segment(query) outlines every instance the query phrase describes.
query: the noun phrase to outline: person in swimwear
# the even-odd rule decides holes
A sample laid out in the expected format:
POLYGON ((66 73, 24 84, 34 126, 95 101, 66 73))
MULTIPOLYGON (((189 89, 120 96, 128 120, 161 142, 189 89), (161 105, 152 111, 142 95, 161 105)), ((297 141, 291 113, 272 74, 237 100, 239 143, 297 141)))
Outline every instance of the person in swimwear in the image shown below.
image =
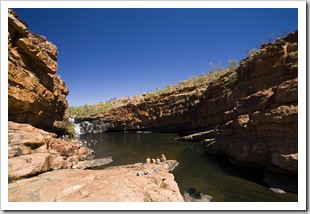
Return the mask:
POLYGON ((146 164, 150 164, 151 162, 151 160, 149 156, 148 156, 146 160, 146 164))
POLYGON ((165 162, 166 160, 166 158, 164 154, 160 155, 162 156, 161 159, 162 162, 165 162))

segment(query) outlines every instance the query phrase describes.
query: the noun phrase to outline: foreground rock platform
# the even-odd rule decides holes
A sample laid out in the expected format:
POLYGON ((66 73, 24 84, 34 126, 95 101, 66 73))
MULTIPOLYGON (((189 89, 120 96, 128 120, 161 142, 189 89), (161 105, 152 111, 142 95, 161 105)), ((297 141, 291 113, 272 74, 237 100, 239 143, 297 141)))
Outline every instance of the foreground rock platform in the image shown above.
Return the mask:
POLYGON ((9 183, 9 188, 8 193, 10 202, 101 202, 182 202, 184 201, 177 184, 174 180, 174 175, 168 172, 172 165, 176 166, 178 163, 175 161, 169 160, 158 164, 146 164, 138 163, 129 165, 112 167, 102 170, 58 170, 44 173, 37 176, 16 181, 9 183))

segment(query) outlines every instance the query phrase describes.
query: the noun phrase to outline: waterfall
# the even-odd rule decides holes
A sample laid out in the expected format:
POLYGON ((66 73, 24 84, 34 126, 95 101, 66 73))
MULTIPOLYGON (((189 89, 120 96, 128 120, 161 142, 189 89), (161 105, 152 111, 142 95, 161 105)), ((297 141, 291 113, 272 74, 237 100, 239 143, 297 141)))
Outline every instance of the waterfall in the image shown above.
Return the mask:
POLYGON ((73 124, 74 124, 74 129, 76 134, 79 135, 89 133, 97 133, 104 132, 108 130, 108 125, 102 122, 97 120, 98 121, 87 121, 75 122, 77 121, 73 118, 69 118, 69 120, 68 121, 73 124))
POLYGON ((76 134, 79 135, 81 134, 81 129, 80 124, 77 124, 73 123, 74 125, 74 129, 76 134))

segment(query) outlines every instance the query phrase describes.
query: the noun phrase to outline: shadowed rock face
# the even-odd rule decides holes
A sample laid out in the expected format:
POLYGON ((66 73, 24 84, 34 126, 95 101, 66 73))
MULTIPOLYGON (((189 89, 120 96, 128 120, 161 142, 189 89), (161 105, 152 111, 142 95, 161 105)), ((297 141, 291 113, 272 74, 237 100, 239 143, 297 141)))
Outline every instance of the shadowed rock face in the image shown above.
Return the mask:
POLYGON ((27 25, 19 19, 14 11, 10 10, 8 12, 8 99, 9 116, 8 120, 21 123, 27 123, 44 130, 56 133, 60 135, 64 133, 65 124, 63 121, 65 110, 68 106, 66 98, 69 92, 63 80, 55 74, 58 68, 57 59, 58 52, 56 46, 44 38, 46 37, 29 32, 27 25))
MULTIPOLYGON (((238 79, 232 87, 225 91, 222 98, 213 98, 218 100, 217 110, 218 114, 213 116, 209 110, 207 118, 212 118, 212 123, 208 123, 207 127, 214 130, 214 126, 219 135, 213 140, 214 136, 205 136, 206 151, 213 153, 226 155, 238 163, 263 168, 268 171, 283 173, 296 173, 298 169, 298 56, 298 36, 297 31, 292 33, 285 38, 279 39, 274 43, 267 44, 263 45, 261 50, 252 57, 242 60, 239 67, 236 71, 238 79)), ((211 107, 209 99, 204 99, 205 105, 202 105, 205 112, 208 112, 208 107, 211 107)))
POLYGON ((208 84, 176 88, 172 91, 160 93, 156 98, 144 94, 131 98, 127 103, 113 109, 107 113, 96 117, 88 118, 79 118, 78 122, 95 120, 107 125, 108 130, 147 130, 169 132, 180 132, 194 134, 178 140, 204 141, 207 152, 218 154, 225 154, 236 163, 262 168, 268 171, 286 173, 297 172, 298 152, 298 125, 298 32, 296 31, 275 42, 263 45, 260 50, 253 55, 241 61, 239 67, 234 71, 229 72, 208 84))

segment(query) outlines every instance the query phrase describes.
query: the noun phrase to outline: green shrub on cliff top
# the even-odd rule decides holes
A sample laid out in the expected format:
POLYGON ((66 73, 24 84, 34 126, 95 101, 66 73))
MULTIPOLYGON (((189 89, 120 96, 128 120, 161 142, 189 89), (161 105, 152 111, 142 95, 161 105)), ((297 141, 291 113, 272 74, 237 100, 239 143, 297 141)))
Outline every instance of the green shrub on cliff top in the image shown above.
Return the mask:
POLYGON ((85 104, 84 106, 77 106, 79 107, 72 106, 68 107, 68 108, 66 111, 66 115, 69 117, 79 117, 95 115, 109 111, 111 108, 111 103, 109 102, 101 102, 98 104, 93 105, 89 105, 85 104))
MULTIPOLYGON (((146 99, 153 101, 160 99, 162 93, 173 92, 174 90, 178 90, 182 89, 186 87, 196 86, 198 88, 208 84, 213 81, 218 79, 229 72, 234 72, 225 78, 224 76, 225 87, 227 88, 234 84, 237 81, 238 77, 237 73, 234 73, 238 65, 237 60, 230 60, 228 68, 223 68, 218 64, 215 71, 211 62, 210 64, 211 68, 208 74, 202 74, 198 76, 192 77, 177 84, 172 86, 168 84, 162 88, 157 87, 155 92, 151 91, 144 95, 146 99)), ((87 105, 75 107, 71 105, 66 111, 66 115, 69 117, 79 117, 97 115, 109 111, 112 107, 113 101, 117 99, 114 98, 107 102, 101 102, 95 105, 87 105)), ((119 100, 124 106, 130 103, 130 99, 123 98, 119 100)))
POLYGON ((224 77, 224 86, 225 88, 229 88, 234 85, 237 81, 238 80, 238 76, 237 72, 234 71, 232 72, 226 77, 224 77))
POLYGON ((228 69, 232 71, 233 71, 238 67, 238 63, 237 60, 230 60, 229 63, 228 69))
POLYGON ((248 57, 252 57, 253 56, 257 53, 259 52, 259 50, 255 48, 253 49, 248 51, 248 57))
MULTIPOLYGON (((170 91, 176 89, 181 89, 187 87, 196 86, 200 86, 206 84, 208 84, 213 81, 220 78, 220 77, 224 75, 228 72, 232 72, 235 71, 238 66, 238 61, 236 60, 230 60, 227 68, 222 68, 219 63, 216 67, 217 70, 215 71, 212 63, 210 63, 210 70, 208 74, 202 74, 198 76, 191 77, 187 80, 182 81, 177 84, 173 86, 167 85, 163 88, 162 89, 157 87, 155 92, 150 92, 147 94, 152 100, 156 100, 159 96, 162 93, 170 91)), ((231 76, 227 77, 227 80, 225 81, 227 85, 227 87, 231 85, 236 81, 238 77, 234 74, 231 76)))

